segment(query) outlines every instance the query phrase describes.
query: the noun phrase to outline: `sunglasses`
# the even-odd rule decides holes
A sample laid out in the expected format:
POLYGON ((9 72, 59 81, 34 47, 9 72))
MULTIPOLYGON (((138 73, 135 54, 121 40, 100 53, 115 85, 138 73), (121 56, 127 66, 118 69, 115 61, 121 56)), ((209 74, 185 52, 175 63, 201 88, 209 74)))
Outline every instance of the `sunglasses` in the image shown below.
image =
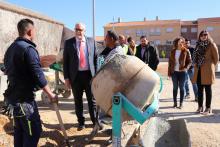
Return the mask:
POLYGON ((82 29, 75 28, 75 32, 76 31, 82 32, 84 30, 82 29))
POLYGON ((202 34, 201 37, 206 36, 208 36, 208 34, 202 34))

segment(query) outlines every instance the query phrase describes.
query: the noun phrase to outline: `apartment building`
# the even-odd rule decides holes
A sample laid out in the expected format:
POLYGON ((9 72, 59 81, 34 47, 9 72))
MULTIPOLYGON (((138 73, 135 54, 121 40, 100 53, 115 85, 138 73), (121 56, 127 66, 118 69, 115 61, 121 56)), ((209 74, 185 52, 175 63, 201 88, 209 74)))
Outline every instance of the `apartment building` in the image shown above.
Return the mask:
POLYGON ((220 46, 220 17, 215 17, 217 18, 202 18, 198 19, 198 34, 201 30, 205 30, 204 29, 208 31, 211 35, 216 44, 220 46))
POLYGON ((148 20, 144 19, 144 21, 142 21, 122 22, 120 18, 119 17, 118 22, 110 23, 106 24, 104 27, 104 34, 106 34, 107 30, 113 30, 118 34, 122 34, 126 36, 132 36, 136 41, 138 45, 140 36, 145 35, 146 35, 149 40, 150 41, 155 45, 168 45, 172 44, 172 42, 176 37, 181 36, 185 37, 191 40, 192 45, 195 45, 200 31, 205 29, 210 32, 210 33, 214 40, 219 46, 220 44, 220 17, 218 18, 199 18, 198 20, 190 21, 182 21, 178 19, 176 20, 159 20, 157 16, 155 20, 148 20))

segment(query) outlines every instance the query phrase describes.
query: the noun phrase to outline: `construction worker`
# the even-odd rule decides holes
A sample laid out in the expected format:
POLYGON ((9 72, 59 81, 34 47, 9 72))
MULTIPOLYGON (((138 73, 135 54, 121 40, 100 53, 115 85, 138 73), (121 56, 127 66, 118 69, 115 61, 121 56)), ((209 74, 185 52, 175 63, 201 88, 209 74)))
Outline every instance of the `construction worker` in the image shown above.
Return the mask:
POLYGON ((120 40, 118 40, 121 47, 123 48, 125 56, 128 52, 128 45, 126 45, 126 39, 124 35, 119 35, 118 39, 120 40))
POLYGON ((41 68, 39 56, 36 46, 33 42, 35 35, 35 31, 34 22, 29 19, 23 19, 18 22, 17 26, 19 37, 10 45, 5 54, 4 58, 5 72, 8 77, 9 84, 7 89, 5 93, 9 106, 11 112, 14 118, 14 147, 37 147, 38 142, 42 131, 40 117, 35 99, 35 91, 42 89, 48 96, 52 102, 57 102, 57 97, 51 91, 47 85, 47 82, 41 68))

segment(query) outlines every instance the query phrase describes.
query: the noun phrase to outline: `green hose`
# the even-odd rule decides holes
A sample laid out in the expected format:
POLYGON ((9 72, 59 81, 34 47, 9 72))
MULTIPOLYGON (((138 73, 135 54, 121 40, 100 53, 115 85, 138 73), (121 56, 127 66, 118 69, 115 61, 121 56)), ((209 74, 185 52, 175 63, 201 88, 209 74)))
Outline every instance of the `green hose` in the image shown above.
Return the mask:
POLYGON ((161 75, 159 74, 161 73, 156 72, 156 73, 160 78, 160 86, 159 93, 161 93, 163 89, 163 84, 164 86, 163 82, 164 83, 161 75))

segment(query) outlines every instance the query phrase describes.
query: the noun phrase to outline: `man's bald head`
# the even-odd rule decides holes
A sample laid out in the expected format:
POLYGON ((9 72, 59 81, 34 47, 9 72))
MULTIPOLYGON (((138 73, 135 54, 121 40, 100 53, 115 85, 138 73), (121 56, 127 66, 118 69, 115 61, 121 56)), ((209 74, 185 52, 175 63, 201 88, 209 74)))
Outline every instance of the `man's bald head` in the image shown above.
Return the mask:
POLYGON ((85 24, 81 23, 76 23, 75 26, 75 36, 80 40, 84 37, 86 28, 85 24))
POLYGON ((75 28, 81 27, 82 28, 85 30, 86 29, 86 25, 85 24, 80 22, 81 23, 76 23, 75 26, 75 28))

